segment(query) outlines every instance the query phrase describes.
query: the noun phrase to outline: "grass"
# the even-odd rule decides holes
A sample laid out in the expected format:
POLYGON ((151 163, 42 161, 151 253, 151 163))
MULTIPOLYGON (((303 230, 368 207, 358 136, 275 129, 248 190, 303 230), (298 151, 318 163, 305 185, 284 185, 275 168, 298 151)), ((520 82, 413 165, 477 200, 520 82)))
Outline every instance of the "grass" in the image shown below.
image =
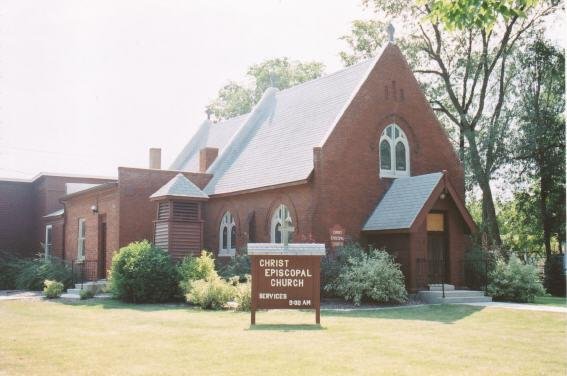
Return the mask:
POLYGON ((532 304, 545 305, 553 306, 566 307, 567 305, 567 300, 565 297, 543 296, 541 297, 536 297, 534 303, 532 304))
POLYGON ((304 374, 347 375, 406 374, 410 375, 501 374, 513 375, 530 374, 566 374, 567 364, 564 346, 567 318, 565 314, 453 305, 440 305, 366 311, 322 311, 322 326, 312 325, 315 313, 298 311, 271 311, 257 313, 257 326, 250 327, 248 313, 222 312, 207 312, 180 306, 122 304, 115 301, 93 301, 70 304, 42 301, 0 301, 0 375, 127 374, 229 374, 233 375, 304 374))

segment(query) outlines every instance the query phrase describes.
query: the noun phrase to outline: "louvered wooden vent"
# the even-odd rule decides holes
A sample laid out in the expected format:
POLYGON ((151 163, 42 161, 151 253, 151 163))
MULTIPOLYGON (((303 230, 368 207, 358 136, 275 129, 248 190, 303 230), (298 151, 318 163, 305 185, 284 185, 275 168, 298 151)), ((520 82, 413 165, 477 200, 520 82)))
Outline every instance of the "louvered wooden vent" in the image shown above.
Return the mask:
POLYGON ((164 219, 168 219, 169 217, 170 203, 168 202, 160 202, 158 208, 158 220, 164 219))
POLYGON ((176 220, 184 221, 199 220, 199 210, 198 203, 190 202, 173 202, 173 219, 176 220))

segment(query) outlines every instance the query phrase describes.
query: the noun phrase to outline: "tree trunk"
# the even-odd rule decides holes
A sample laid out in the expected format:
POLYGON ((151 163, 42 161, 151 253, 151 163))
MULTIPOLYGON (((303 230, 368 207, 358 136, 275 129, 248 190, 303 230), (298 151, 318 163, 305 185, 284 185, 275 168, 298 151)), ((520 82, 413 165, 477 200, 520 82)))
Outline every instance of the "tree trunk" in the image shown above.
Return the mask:
POLYGON ((465 133, 468 142, 472 171, 482 191, 482 207, 483 229, 488 238, 490 245, 499 246, 502 244, 500 234, 491 188, 489 183, 490 178, 483 168, 477 146, 474 131, 466 130, 465 133))
POLYGON ((548 210, 548 200, 550 187, 549 186, 548 177, 545 173, 543 163, 538 163, 540 168, 539 167, 540 175, 540 214, 542 222, 544 242, 545 247, 546 259, 548 261, 551 257, 551 227, 550 218, 548 210))

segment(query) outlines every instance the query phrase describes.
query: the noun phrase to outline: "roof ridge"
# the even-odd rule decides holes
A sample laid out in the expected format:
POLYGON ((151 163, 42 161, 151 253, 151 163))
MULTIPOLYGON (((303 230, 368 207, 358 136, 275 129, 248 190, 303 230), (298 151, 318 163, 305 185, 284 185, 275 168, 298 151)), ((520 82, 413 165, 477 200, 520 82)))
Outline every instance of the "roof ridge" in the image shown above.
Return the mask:
POLYGON ((280 94, 287 92, 285 91, 290 91, 297 88, 314 82, 320 80, 325 79, 337 75, 346 71, 352 69, 357 66, 367 63, 375 58, 375 56, 371 57, 363 60, 349 66, 344 67, 338 70, 307 81, 302 82, 292 86, 281 90, 277 93, 280 94))
POLYGON ((232 154, 238 152, 237 147, 241 140, 245 140, 251 130, 257 127, 261 123, 257 119, 265 113, 268 101, 272 102, 278 90, 274 88, 270 88, 266 90, 261 98, 250 113, 248 117, 227 143, 224 149, 207 170, 207 172, 213 174, 213 177, 204 188, 204 192, 209 192, 209 187, 219 179, 225 172, 226 168, 222 168, 224 161, 232 154))

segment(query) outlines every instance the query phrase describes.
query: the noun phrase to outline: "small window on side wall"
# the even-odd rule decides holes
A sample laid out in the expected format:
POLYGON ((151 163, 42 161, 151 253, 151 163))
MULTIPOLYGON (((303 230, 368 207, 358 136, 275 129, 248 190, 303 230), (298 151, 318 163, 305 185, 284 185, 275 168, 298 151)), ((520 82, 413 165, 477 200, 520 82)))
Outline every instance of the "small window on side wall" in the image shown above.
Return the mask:
POLYGON ((53 243, 53 232, 52 225, 46 225, 45 228, 45 239, 44 248, 45 258, 47 259, 51 257, 52 256, 53 246, 52 241, 53 243))
POLYGON ((86 242, 86 222, 84 218, 79 218, 78 223, 78 238, 77 243, 78 241, 77 254, 77 260, 82 262, 85 258, 86 242))
POLYGON ((380 177, 388 177, 393 178, 405 176, 410 176, 410 152, 407 138, 403 130, 397 124, 390 124, 383 131, 380 139, 379 148, 380 170, 380 177))

